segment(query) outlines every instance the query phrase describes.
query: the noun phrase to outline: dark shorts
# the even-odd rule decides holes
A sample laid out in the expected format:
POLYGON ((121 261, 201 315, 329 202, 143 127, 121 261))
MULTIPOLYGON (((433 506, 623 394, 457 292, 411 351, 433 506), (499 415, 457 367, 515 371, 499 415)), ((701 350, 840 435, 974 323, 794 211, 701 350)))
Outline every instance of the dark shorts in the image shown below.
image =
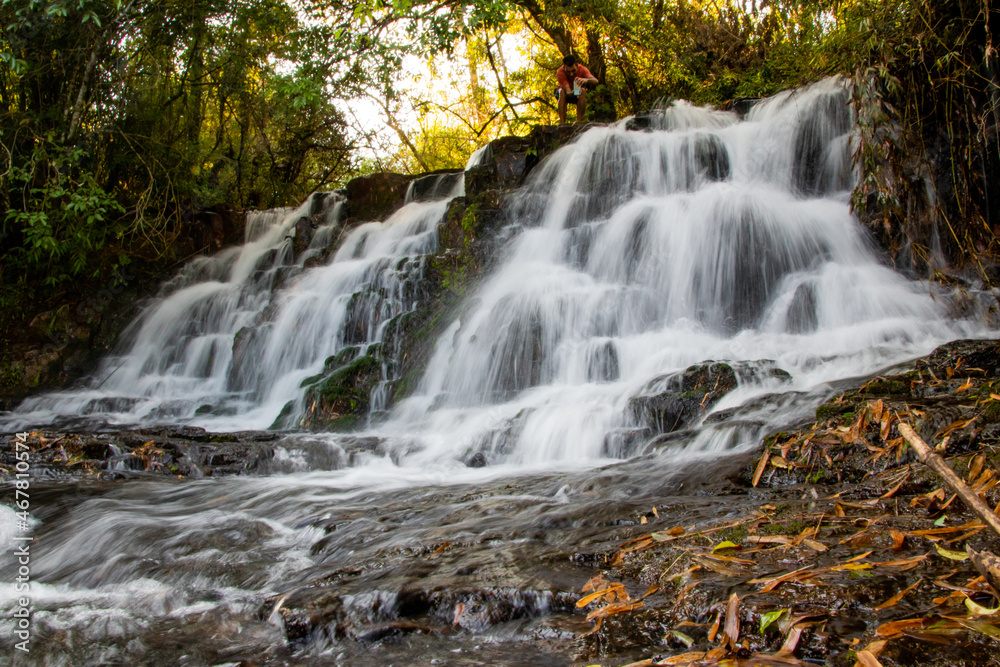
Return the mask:
MULTIPOLYGON (((571 94, 566 95, 566 100, 568 104, 573 103, 578 103, 578 96, 571 94)), ((554 91, 555 96, 558 101, 560 94, 561 88, 557 87, 554 91)))

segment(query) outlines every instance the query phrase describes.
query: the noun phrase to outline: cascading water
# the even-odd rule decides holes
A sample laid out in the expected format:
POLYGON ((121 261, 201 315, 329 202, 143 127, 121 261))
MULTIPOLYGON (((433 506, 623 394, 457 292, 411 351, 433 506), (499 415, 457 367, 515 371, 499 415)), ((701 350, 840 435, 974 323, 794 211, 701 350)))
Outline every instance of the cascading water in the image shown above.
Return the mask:
MULTIPOLYGON (((744 123, 733 114, 678 104, 652 117, 652 132, 629 132, 622 125, 591 130, 544 162, 512 203, 513 217, 524 229, 512 244, 502 268, 480 288, 475 306, 454 325, 427 371, 421 394, 402 404, 387 431, 423 434, 429 450, 416 456, 426 461, 484 454, 487 461, 527 463, 634 455, 648 438, 620 437, 635 426, 629 399, 662 390, 668 377, 702 361, 749 362, 772 359, 792 380, 744 373, 743 387, 720 407, 736 405, 759 393, 805 391, 836 379, 857 376, 928 351, 939 342, 969 332, 970 325, 953 322, 925 287, 882 266, 849 208, 851 119, 846 91, 835 79, 803 91, 781 95, 756 106, 744 123)), ((689 445, 689 451, 733 445, 733 434, 720 426, 689 445)), ((741 433, 740 444, 754 443, 758 434, 741 433)), ((776 419, 787 420, 795 412, 788 404, 776 419)), ((760 427, 776 422, 771 408, 760 427)))
POLYGON ((383 222, 367 222, 347 232, 339 224, 341 200, 336 194, 309 200, 297 209, 281 209, 249 214, 245 245, 190 262, 161 292, 124 334, 120 353, 106 358, 86 389, 60 392, 26 400, 8 426, 17 429, 31 423, 95 424, 186 423, 218 430, 262 429, 271 426, 281 414, 296 415, 302 413, 302 381, 323 371, 324 360, 349 346, 365 348, 380 341, 385 323, 416 307, 415 287, 423 272, 423 257, 437 248, 437 227, 449 199, 462 191, 460 174, 430 179, 423 191, 414 191, 406 206, 383 222), (295 258, 295 237, 311 227, 310 212, 317 227, 307 248, 295 258), (322 267, 308 268, 339 235, 344 238, 330 261, 322 267))
MULTIPOLYGON (((505 662, 488 650, 514 637, 546 637, 534 622, 559 602, 551 591, 579 585, 544 563, 567 562, 555 545, 589 541, 606 505, 665 492, 671 474, 729 450, 754 448, 767 430, 806 418, 838 380, 859 377, 922 354, 950 338, 992 335, 978 323, 949 318, 947 298, 884 267, 849 209, 851 116, 843 85, 829 81, 759 103, 746 118, 680 103, 650 116, 646 133, 617 126, 591 128, 536 167, 527 184, 507 202, 508 241, 500 262, 440 338, 417 391, 363 435, 288 435, 279 443, 275 470, 309 446, 335 450, 362 439, 372 444, 362 456, 336 459, 349 469, 175 482, 135 480, 109 490, 95 489, 44 514, 34 528, 40 547, 33 566, 36 632, 50 639, 46 654, 54 665, 149 661, 151 657, 195 664, 295 657, 314 664, 386 664, 374 648, 354 651, 343 638, 397 618, 418 598, 472 638, 507 619, 527 619, 475 646, 475 660, 505 662), (670 438, 657 435, 674 427, 649 412, 662 393, 683 389, 687 367, 715 368, 724 361, 740 385, 670 438), (281 608, 297 604, 341 624, 311 635, 282 622, 281 608), (489 594, 518 611, 464 621, 489 594), (467 562, 454 562, 445 549, 452 541, 464 544, 467 562)), ((195 424, 219 431, 269 427, 281 414, 303 413, 303 380, 320 372, 327 358, 349 347, 375 345, 392 319, 418 306, 414 290, 450 197, 460 192, 461 175, 444 175, 412 185, 407 204, 389 219, 345 230, 338 224, 336 197, 298 209, 262 213, 250 218, 244 246, 188 264, 131 326, 121 351, 106 360, 89 387, 30 399, 3 422, 7 429, 58 422, 195 424), (322 219, 311 244, 295 254, 297 226, 304 215, 322 219), (326 244, 338 249, 321 267, 326 244)), ((448 641, 430 634, 406 650, 459 665, 448 641)), ((0 508, 0 536, 9 536, 12 512, 0 508)), ((470 169, 491 158, 484 151, 469 161, 470 169)), ((5 589, 0 610, 15 604, 5 589)), ((515 663, 533 662, 518 648, 515 663)))

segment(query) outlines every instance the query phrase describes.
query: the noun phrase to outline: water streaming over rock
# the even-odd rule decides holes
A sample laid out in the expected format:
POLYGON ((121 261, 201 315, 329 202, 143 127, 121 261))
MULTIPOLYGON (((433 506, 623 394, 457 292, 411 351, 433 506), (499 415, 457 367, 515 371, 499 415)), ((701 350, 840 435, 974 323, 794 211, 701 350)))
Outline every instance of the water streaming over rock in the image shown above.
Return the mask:
MULTIPOLYGON (((636 398, 664 392, 668 379, 705 360, 742 362, 741 388, 719 407, 737 405, 755 394, 811 390, 827 381, 860 375, 918 354, 968 328, 953 321, 924 285, 907 280, 883 265, 849 208, 851 114, 845 89, 833 79, 806 90, 780 95, 755 106, 744 123, 734 115, 679 103, 650 117, 650 132, 626 131, 624 124, 590 130, 542 164, 510 205, 520 229, 501 268, 479 289, 474 304, 441 342, 419 394, 402 405, 386 430, 424 434, 426 461, 448 457, 526 463, 635 455, 649 440, 649 429, 629 406, 636 398), (746 370, 773 363, 788 373, 780 377, 746 370)), ((692 451, 750 442, 757 433, 734 435, 721 425, 687 444, 692 451)))
MULTIPOLYGON (((461 173, 413 181, 407 204, 383 222, 368 222, 346 231, 339 222, 342 199, 338 194, 315 195, 298 208, 250 213, 244 245, 194 260, 161 288, 160 293, 125 332, 118 352, 104 360, 87 388, 29 398, 18 410, 27 423, 59 421, 65 424, 136 423, 186 423, 218 430, 261 429, 303 412, 303 381, 322 372, 325 360, 347 348, 362 350, 381 341, 384 325, 417 306, 415 290, 423 271, 423 258, 437 248, 437 228, 450 198, 462 191, 461 173), (337 248, 325 265, 314 266, 331 245, 337 248)), ((275 425, 294 425, 290 418, 275 425)))
MULTIPOLYGON (((554 542, 582 539, 609 502, 666 492, 672 473, 757 444, 768 430, 807 418, 835 381, 859 377, 929 351, 944 340, 990 332, 949 316, 946 296, 887 269, 849 209, 852 119, 845 88, 833 80, 757 103, 747 118, 679 103, 649 116, 643 132, 626 123, 590 129, 546 159, 506 205, 509 238, 501 259, 442 335, 415 394, 390 410, 387 420, 358 435, 282 435, 270 465, 273 476, 183 482, 139 481, 82 491, 71 507, 54 504, 35 529, 45 543, 33 565, 36 630, 51 639, 52 664, 144 661, 155 655, 202 664, 267 656, 377 664, 379 657, 347 648, 343 638, 374 640, 402 627, 385 625, 415 611, 475 637, 505 623, 521 624, 489 636, 488 645, 558 633, 536 619, 559 609, 568 585, 553 565, 554 542), (286 624, 281 608, 309 607, 324 631, 286 624), (447 539, 465 543, 469 562, 430 559, 447 539)), ((4 428, 77 420, 123 424, 176 423, 225 430, 290 426, 305 410, 303 381, 322 372, 329 356, 378 344, 389 322, 419 306, 416 290, 449 198, 461 192, 462 174, 440 174, 412 184, 404 207, 386 220, 343 229, 335 194, 298 208, 251 215, 245 245, 186 265, 130 327, 122 347, 104 362, 88 387, 32 398, 4 420, 4 428)), ((373 409, 387 408, 385 377, 372 396, 373 409)), ((490 161, 485 150, 469 161, 470 170, 490 161)), ((13 520, 1 510, 0 530, 13 520)), ((14 604, 4 591, 0 607, 14 604)))

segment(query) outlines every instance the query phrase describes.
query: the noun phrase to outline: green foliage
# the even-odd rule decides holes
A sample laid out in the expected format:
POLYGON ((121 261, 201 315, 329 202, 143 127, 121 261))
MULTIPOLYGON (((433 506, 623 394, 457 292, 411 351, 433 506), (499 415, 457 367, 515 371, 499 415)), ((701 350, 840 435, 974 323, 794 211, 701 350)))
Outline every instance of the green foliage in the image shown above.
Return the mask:
POLYGON ((154 260, 171 255, 173 241, 194 213, 213 206, 266 207, 296 203, 314 190, 338 183, 351 173, 345 124, 332 93, 336 87, 350 93, 370 79, 349 42, 331 39, 332 28, 308 19, 285 0, 198 0, 182 3, 159 3, 142 0, 4 0, 0 8, 0 209, 4 212, 0 258, 0 307, 15 310, 84 286, 76 279, 97 277, 131 255, 154 260))
POLYGON ((97 183, 93 173, 79 166, 84 158, 81 149, 66 149, 38 141, 29 163, 21 165, 11 165, 8 177, 12 189, 18 192, 20 200, 5 212, 2 229, 4 236, 18 231, 23 239, 21 244, 12 248, 9 259, 17 266, 28 268, 41 267, 44 272, 44 283, 51 286, 81 275, 87 269, 89 253, 103 245, 107 236, 116 232, 112 223, 126 210, 97 183))

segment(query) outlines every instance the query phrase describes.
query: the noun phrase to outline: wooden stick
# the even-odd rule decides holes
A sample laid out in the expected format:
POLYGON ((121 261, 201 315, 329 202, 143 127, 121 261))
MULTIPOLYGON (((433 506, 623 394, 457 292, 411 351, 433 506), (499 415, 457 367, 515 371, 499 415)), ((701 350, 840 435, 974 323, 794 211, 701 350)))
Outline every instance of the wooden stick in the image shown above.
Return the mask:
POLYGON ((897 426, 900 433, 913 448, 917 454, 918 459, 939 475, 948 487, 958 495, 972 511, 992 529, 996 534, 1000 536, 1000 518, 962 480, 941 457, 932 450, 914 431, 908 424, 900 421, 897 426))

